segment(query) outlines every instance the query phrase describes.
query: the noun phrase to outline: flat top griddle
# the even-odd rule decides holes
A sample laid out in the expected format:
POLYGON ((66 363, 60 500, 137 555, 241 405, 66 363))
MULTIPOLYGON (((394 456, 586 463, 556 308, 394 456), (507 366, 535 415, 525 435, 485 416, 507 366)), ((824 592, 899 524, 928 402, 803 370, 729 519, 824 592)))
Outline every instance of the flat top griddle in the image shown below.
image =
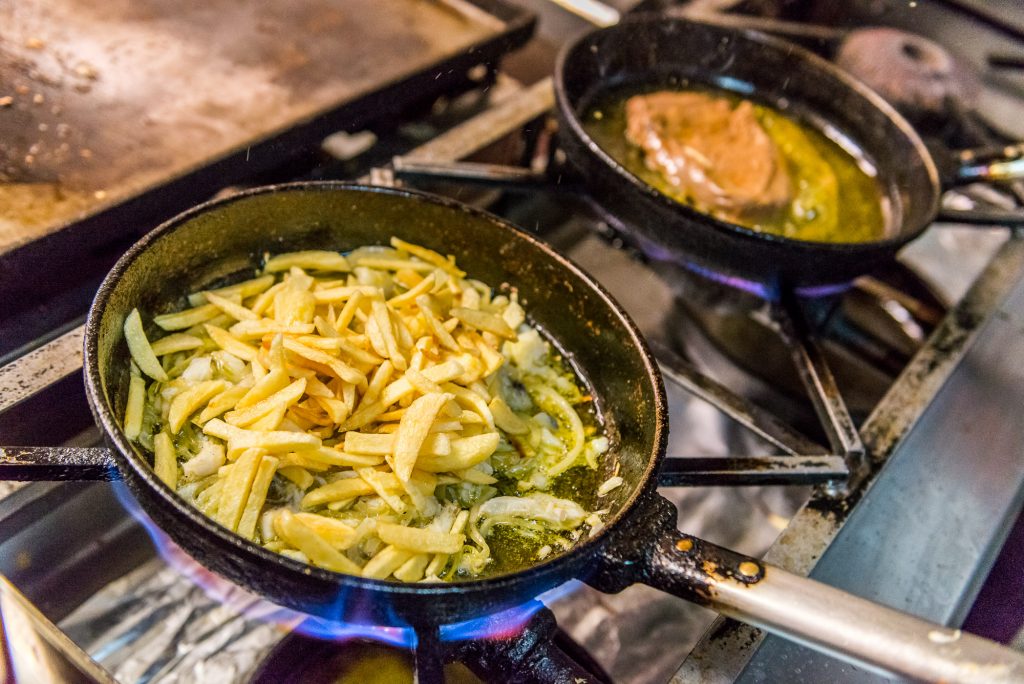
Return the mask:
MULTIPOLYGON (((286 3, 242 3, 231 0, 180 1, 176 0, 23 0, 0 4, 0 168, 0 255, 218 162, 235 161, 251 173, 259 162, 250 156, 273 157, 273 146, 295 146, 294 132, 329 119, 341 125, 353 123, 354 116, 337 118, 345 109, 415 78, 440 78, 467 52, 505 51, 526 40, 532 30, 531 16, 489 0, 296 0, 286 3)), ((395 97, 371 105, 394 106, 395 97)))

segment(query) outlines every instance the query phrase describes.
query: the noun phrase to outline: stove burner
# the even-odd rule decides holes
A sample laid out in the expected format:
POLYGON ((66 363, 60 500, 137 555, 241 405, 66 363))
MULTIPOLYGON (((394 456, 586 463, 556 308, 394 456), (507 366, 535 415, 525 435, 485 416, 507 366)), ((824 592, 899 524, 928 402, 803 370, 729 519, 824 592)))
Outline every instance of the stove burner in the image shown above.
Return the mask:
POLYGON ((872 28, 852 31, 841 46, 836 57, 837 64, 862 80, 892 104, 912 118, 923 116, 949 116, 950 100, 970 110, 969 105, 980 92, 980 82, 972 69, 937 43, 918 35, 890 28, 872 28))
POLYGON ((469 635, 461 640, 449 640, 445 626, 440 629, 441 641, 403 645, 360 637, 345 637, 338 639, 316 638, 298 629, 281 640, 259 667, 251 681, 257 684, 328 684, 354 682, 432 682, 439 674, 449 684, 508 681, 513 671, 517 682, 567 681, 588 682, 611 682, 610 678, 588 652, 558 627, 552 613, 535 601, 539 608, 532 611, 527 622, 515 625, 515 629, 489 636, 469 635))

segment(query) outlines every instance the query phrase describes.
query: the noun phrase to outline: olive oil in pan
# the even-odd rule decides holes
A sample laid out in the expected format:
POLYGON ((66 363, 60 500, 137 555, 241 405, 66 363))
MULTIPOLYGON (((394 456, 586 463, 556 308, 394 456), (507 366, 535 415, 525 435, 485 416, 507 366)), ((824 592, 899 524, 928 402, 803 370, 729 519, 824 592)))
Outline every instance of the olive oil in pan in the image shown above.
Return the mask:
MULTIPOLYGON (((614 88, 598 96, 582 117, 585 130, 613 159, 638 178, 673 199, 715 217, 758 231, 806 241, 841 243, 869 242, 885 238, 887 229, 885 190, 867 160, 855 156, 814 127, 762 104, 752 102, 754 117, 776 146, 784 161, 791 185, 791 199, 782 209, 753 217, 741 215, 703 204, 683 188, 672 183, 660 171, 649 168, 645 161, 645 151, 627 139, 626 103, 631 96, 650 92, 633 88, 614 88)), ((736 94, 721 90, 687 88, 680 92, 696 92, 727 100, 735 109, 744 99, 736 94)))

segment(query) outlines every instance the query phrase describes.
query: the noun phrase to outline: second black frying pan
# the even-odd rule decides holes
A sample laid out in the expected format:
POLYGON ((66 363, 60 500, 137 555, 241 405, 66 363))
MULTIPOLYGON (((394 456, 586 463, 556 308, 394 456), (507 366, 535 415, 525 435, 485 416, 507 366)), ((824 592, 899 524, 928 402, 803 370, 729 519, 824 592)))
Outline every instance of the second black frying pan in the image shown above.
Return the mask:
POLYGON ((569 160, 584 175, 589 192, 604 208, 640 234, 698 270, 768 285, 769 289, 831 285, 845 283, 890 259, 902 245, 918 236, 936 216, 941 188, 936 168, 923 143, 907 122, 877 94, 828 62, 792 44, 758 32, 654 15, 626 19, 615 26, 593 31, 566 46, 557 62, 555 84, 561 141, 569 160), (592 104, 612 89, 686 88, 689 84, 720 87, 785 110, 821 130, 830 130, 853 141, 877 168, 893 210, 887 238, 865 243, 823 243, 803 241, 760 232, 711 217, 666 196, 622 167, 583 128, 582 117, 592 104))

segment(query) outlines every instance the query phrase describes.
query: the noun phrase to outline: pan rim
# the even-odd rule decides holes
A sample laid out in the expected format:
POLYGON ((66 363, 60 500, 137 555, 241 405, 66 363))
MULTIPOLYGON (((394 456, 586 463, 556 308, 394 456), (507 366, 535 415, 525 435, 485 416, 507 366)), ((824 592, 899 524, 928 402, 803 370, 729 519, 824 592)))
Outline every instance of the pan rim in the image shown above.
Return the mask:
MULTIPOLYGON (((416 190, 342 181, 299 181, 251 188, 226 197, 208 200, 168 219, 142 237, 124 253, 104 278, 90 307, 86 323, 83 366, 86 394, 95 421, 114 447, 113 451, 120 470, 126 467, 166 506, 231 548, 242 561, 253 558, 281 566, 289 571, 331 583, 390 594, 423 596, 493 590, 524 583, 551 573, 582 554, 597 550, 607 541, 611 530, 641 504, 651 488, 665 453, 668 430, 666 393, 659 367, 639 329, 619 303, 587 272, 539 238, 512 223, 493 214, 452 199, 416 190), (332 571, 291 559, 271 551, 224 528, 189 504, 159 478, 129 442, 105 397, 99 363, 99 332, 103 311, 125 272, 150 246, 208 211, 257 196, 296 191, 303 192, 349 191, 387 194, 395 197, 428 202, 452 210, 465 212, 495 224, 544 253, 596 292, 623 325, 642 362, 653 391, 655 418, 655 429, 647 464, 632 493, 612 519, 593 537, 583 540, 565 553, 514 572, 479 579, 427 584, 371 579, 332 571)), ((161 532, 173 540, 173 536, 157 525, 161 532)))
POLYGON ((645 12, 629 16, 615 25, 585 31, 564 45, 557 55, 554 78, 556 107, 578 140, 607 167, 650 200, 671 211, 681 213, 686 219, 698 222, 721 233, 752 242, 819 254, 823 251, 838 253, 853 253, 899 247, 919 237, 934 221, 939 209, 942 189, 936 164, 923 141, 907 120, 877 93, 860 80, 809 50, 796 44, 755 29, 730 27, 710 20, 704 21, 652 12, 645 12), (640 179, 613 158, 584 129, 580 115, 569 100, 566 82, 566 65, 571 56, 596 37, 637 26, 672 23, 684 26, 704 26, 777 50, 784 50, 805 61, 827 77, 836 79, 851 91, 882 112, 910 142, 921 161, 933 191, 931 200, 920 224, 908 230, 899 222, 900 232, 882 239, 863 242, 825 242, 798 239, 756 230, 714 217, 675 200, 640 179))

